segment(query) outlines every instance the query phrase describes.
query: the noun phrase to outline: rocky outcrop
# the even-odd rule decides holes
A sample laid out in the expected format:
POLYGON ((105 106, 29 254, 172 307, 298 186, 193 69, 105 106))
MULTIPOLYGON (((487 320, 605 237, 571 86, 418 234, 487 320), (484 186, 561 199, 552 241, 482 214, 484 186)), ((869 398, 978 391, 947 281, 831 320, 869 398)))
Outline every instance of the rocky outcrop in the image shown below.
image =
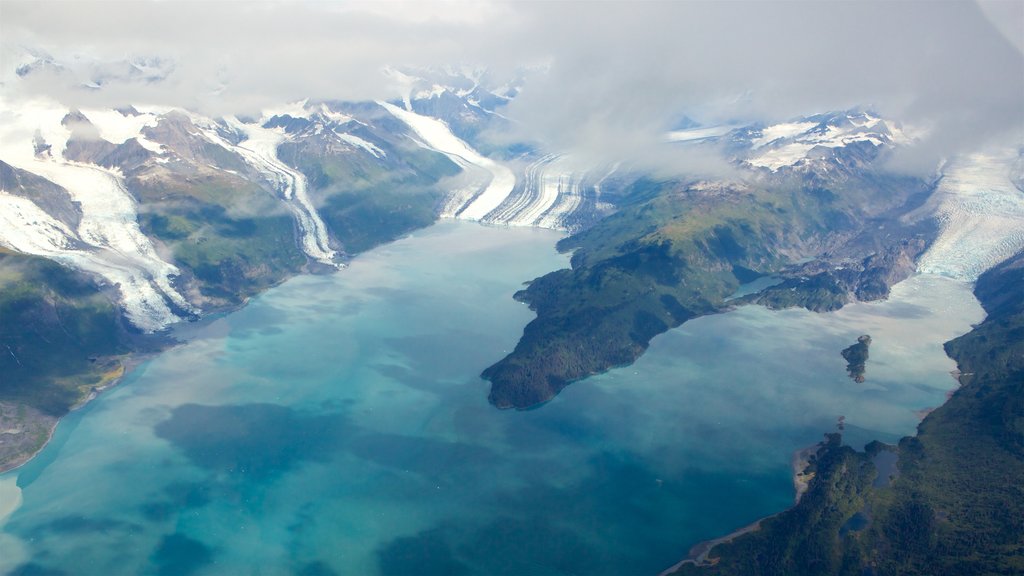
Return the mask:
POLYGON ((841 353, 842 357, 848 362, 847 369, 849 377, 859 384, 865 382, 866 363, 869 357, 869 350, 872 340, 869 335, 863 335, 858 338, 857 343, 845 348, 841 353))

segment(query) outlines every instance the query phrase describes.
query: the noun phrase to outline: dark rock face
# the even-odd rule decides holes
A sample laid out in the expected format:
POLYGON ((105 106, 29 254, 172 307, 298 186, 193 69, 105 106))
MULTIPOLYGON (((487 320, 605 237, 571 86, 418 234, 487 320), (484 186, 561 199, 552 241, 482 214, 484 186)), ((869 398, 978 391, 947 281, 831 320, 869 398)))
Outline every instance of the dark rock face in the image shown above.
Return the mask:
POLYGON ((863 335, 858 338, 857 343, 842 350, 841 354, 848 363, 847 368, 848 373, 851 379, 858 383, 863 383, 865 380, 866 363, 869 356, 869 348, 872 340, 869 335, 863 335))
POLYGON ((28 199, 57 220, 67 225, 70 230, 77 230, 81 217, 79 206, 71 197, 66 189, 50 181, 10 165, 0 159, 0 189, 10 194, 23 197, 28 199))
POLYGON ((773 309, 801 307, 818 312, 825 312, 837 310, 853 301, 873 301, 887 298, 893 285, 909 277, 916 268, 916 260, 927 248, 926 234, 922 234, 900 240, 870 255, 852 262, 834 257, 826 257, 778 274, 789 277, 785 281, 746 298, 747 302, 757 303, 773 309))
POLYGON ((71 133, 64 154, 65 159, 79 162, 101 164, 101 160, 115 149, 116 145, 103 139, 98 129, 80 111, 72 111, 63 118, 62 123, 71 133))
POLYGON ((574 250, 571 269, 557 271, 535 280, 516 298, 529 303, 539 316, 527 326, 516 350, 481 374, 493 384, 489 400, 498 407, 526 408, 549 399, 570 383, 633 361, 645 351, 651 338, 694 317, 721 311, 737 304, 756 303, 772 308, 802 307, 815 311, 831 311, 857 300, 886 298, 892 285, 909 276, 935 232, 934 223, 906 224, 900 218, 922 204, 934 186, 922 180, 853 170, 829 177, 815 173, 758 174, 741 181, 689 184, 680 181, 654 182, 638 177, 619 191, 619 212, 560 242, 559 249, 574 250), (745 298, 725 301, 751 273, 786 278, 782 283, 745 298))

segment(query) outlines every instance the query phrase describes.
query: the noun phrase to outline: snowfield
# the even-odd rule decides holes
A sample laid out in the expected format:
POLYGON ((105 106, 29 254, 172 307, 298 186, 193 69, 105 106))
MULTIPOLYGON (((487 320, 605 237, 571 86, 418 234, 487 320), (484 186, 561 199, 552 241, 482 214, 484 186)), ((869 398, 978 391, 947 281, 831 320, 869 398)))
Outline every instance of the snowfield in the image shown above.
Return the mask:
POLYGON ((121 144, 130 139, 134 138, 146 149, 158 154, 164 153, 162 145, 147 139, 141 134, 146 127, 155 127, 159 121, 158 116, 152 113, 124 114, 116 110, 85 109, 81 111, 98 130, 102 139, 115 144, 121 144))
POLYGON ((858 142, 867 142, 875 146, 907 144, 912 141, 911 137, 895 123, 867 114, 851 114, 837 125, 809 121, 777 124, 760 129, 760 136, 751 140, 751 155, 744 161, 751 166, 766 168, 774 172, 784 167, 793 166, 806 158, 815 147, 840 148, 858 142))

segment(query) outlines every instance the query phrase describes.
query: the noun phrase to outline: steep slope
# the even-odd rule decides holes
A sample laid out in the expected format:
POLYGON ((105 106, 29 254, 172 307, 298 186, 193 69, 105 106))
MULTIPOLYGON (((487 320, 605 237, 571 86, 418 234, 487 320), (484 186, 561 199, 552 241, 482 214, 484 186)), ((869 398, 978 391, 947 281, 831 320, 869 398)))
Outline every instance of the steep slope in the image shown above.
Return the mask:
POLYGON ((130 334, 116 308, 105 295, 98 293, 88 277, 41 257, 21 255, 0 248, 0 432, 0 470, 22 463, 45 443, 58 418, 95 391, 116 381, 124 373, 124 355, 133 350, 157 349, 162 343, 157 340, 142 340, 130 334))
POLYGON ((871 445, 866 455, 832 441, 820 449, 810 471, 816 473, 806 494, 795 508, 763 522, 758 529, 712 549, 703 565, 683 564, 676 574, 789 574, 1019 574, 1024 567, 1024 494, 1019 480, 1024 477, 1024 314, 1024 252, 979 276, 975 293, 989 314, 985 321, 968 334, 947 343, 946 350, 959 363, 961 386, 944 405, 931 413, 920 423, 917 436, 902 439, 897 448, 898 472, 893 479, 878 481, 873 456, 884 447, 871 445))
MULTIPOLYGON (((35 234, 32 221, 24 221, 4 228, 2 243, 8 247, 48 256, 60 256, 62 263, 101 277, 112 285, 120 287, 122 306, 133 324, 146 331, 159 330, 193 312, 193 306, 175 289, 172 280, 181 273, 175 266, 160 257, 148 237, 139 229, 136 217, 136 203, 118 172, 93 164, 83 164, 65 157, 65 153, 83 122, 75 115, 60 115, 60 109, 50 105, 41 104, 6 112, 13 117, 0 136, 0 154, 6 162, 60 186, 77 206, 80 216, 76 229, 56 227, 47 221, 45 234, 35 234)), ((8 211, 8 217, 31 218, 37 214, 20 201, 21 209, 8 211)))
POLYGON ((498 145, 486 135, 508 133, 511 121, 502 114, 503 108, 516 97, 524 80, 521 75, 501 81, 492 77, 487 70, 442 68, 394 70, 388 71, 402 90, 401 106, 396 102, 380 104, 415 131, 415 138, 424 146, 447 155, 464 170, 459 178, 451 180, 449 196, 441 207, 441 216, 515 226, 534 226, 571 231, 583 229, 610 212, 610 206, 599 206, 602 176, 608 173, 608 168, 583 164, 559 153, 547 153, 522 145, 498 145))
POLYGON ((330 230, 350 254, 358 253, 433 223, 438 217, 438 208, 447 198, 448 180, 459 173, 459 167, 441 154, 416 144, 409 136, 407 127, 384 109, 376 105, 356 105, 332 102, 319 105, 302 117, 288 115, 274 118, 271 122, 284 126, 289 138, 279 149, 280 157, 305 175, 310 184, 309 193, 330 230))
POLYGON ((768 294, 784 294, 792 300, 774 302, 778 306, 800 305, 819 310, 836 309, 852 299, 873 299, 887 296, 888 286, 913 272, 913 260, 923 251, 934 230, 929 220, 909 227, 898 219, 920 205, 932 188, 924 181, 876 172, 869 164, 886 150, 886 146, 853 144, 800 164, 799 169, 740 171, 736 180, 721 182, 652 182, 639 178, 625 191, 617 213, 560 243, 560 250, 575 250, 571 267, 537 279, 515 296, 537 312, 513 353, 482 372, 492 383, 490 399, 496 406, 524 408, 548 400, 567 384, 614 366, 632 363, 646 348, 651 338, 696 316, 711 313, 731 305, 724 300, 741 284, 762 275, 786 275, 793 281, 768 294))

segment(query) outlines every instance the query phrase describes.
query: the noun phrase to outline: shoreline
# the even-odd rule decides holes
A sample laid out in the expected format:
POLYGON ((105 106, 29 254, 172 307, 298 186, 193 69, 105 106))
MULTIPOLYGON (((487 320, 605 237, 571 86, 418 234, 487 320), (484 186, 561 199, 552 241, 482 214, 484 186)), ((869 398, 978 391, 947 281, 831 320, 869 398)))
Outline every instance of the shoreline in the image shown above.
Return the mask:
POLYGON ((181 327, 208 324, 246 307, 252 299, 292 279, 307 275, 320 275, 331 274, 348 267, 355 254, 345 259, 341 268, 331 269, 327 267, 311 266, 309 262, 297 273, 288 275, 264 287, 255 293, 245 296, 240 303, 216 306, 193 321, 183 321, 170 326, 166 330, 150 335, 162 340, 163 344, 156 350, 139 351, 129 352, 118 357, 121 367, 121 374, 102 382, 95 386, 66 413, 54 419, 45 432, 46 438, 39 447, 30 453, 17 455, 7 462, 0 462, 0 475, 7 474, 29 463, 48 446, 57 427, 64 418, 73 412, 82 408, 97 398, 105 391, 118 385, 139 366, 167 351, 187 342, 174 336, 175 329, 181 327))
POLYGON ((0 476, 16 470, 29 463, 45 449, 49 444, 57 427, 66 416, 84 407, 100 396, 104 392, 119 385, 128 375, 145 362, 154 358, 163 352, 180 344, 180 341, 159 351, 130 353, 119 358, 119 374, 106 380, 93 388, 63 416, 53 417, 54 421, 47 427, 45 439, 39 447, 30 453, 18 455, 8 462, 0 463, 0 476))
MULTIPOLYGON (((708 555, 718 545, 730 542, 739 537, 759 529, 762 522, 779 515, 789 509, 787 509, 758 519, 723 536, 716 538, 699 542, 690 548, 686 558, 659 573, 658 576, 669 576, 677 571, 686 564, 692 564, 696 566, 713 566, 717 560, 708 560, 708 555)), ((813 473, 805 475, 804 471, 810 463, 810 457, 817 454, 823 446, 823 442, 819 442, 813 445, 794 451, 791 460, 793 482, 795 494, 793 507, 797 505, 814 477, 813 473)))

